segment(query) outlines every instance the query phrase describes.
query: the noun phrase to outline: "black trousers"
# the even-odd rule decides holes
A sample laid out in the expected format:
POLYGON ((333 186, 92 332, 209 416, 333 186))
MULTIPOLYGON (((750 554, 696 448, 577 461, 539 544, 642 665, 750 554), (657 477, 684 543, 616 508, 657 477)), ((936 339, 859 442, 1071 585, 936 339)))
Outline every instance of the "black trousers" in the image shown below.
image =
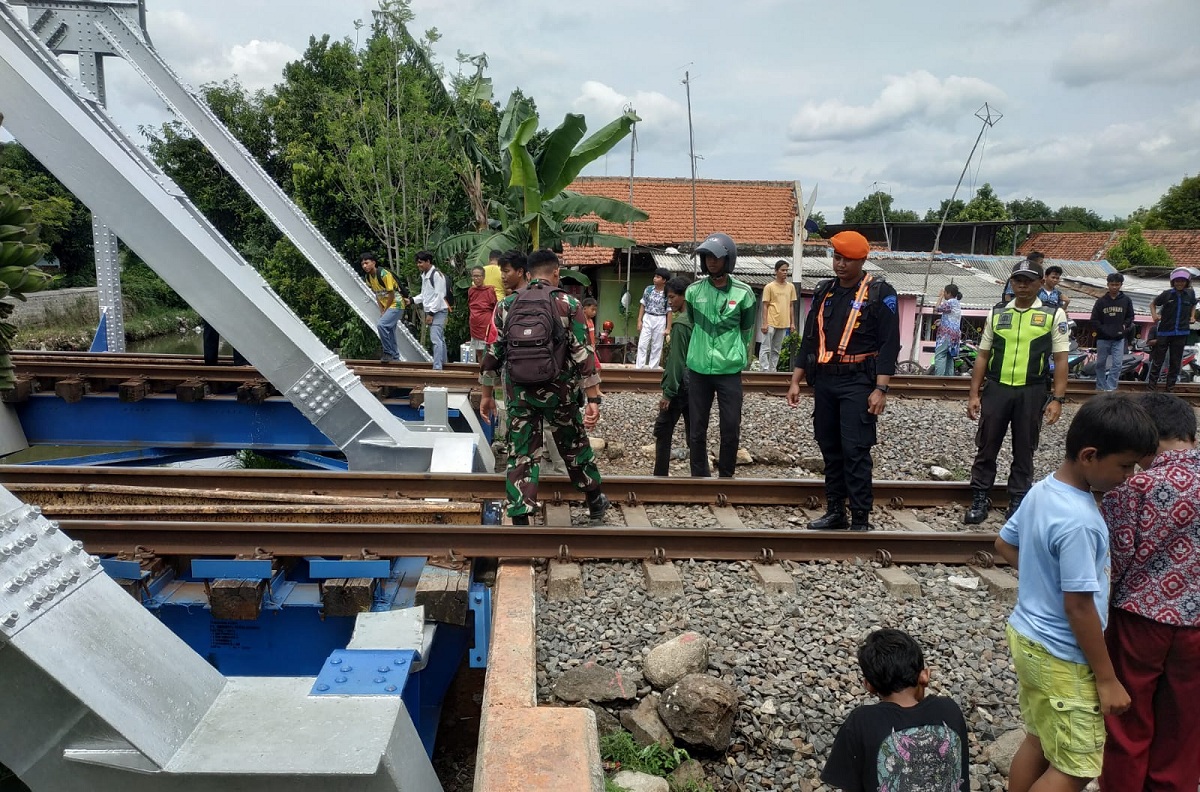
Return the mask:
MULTIPOLYGON (((220 342, 220 335, 210 324, 202 320, 203 353, 205 365, 217 365, 220 342)), ((235 348, 232 352, 234 365, 245 366, 249 363, 235 348)))
POLYGON ((1166 378, 1166 387, 1171 390, 1177 382, 1179 377, 1184 347, 1186 346, 1187 336, 1178 336, 1158 337, 1151 356, 1151 364, 1148 383, 1157 384, 1165 357, 1167 360, 1168 366, 1166 378))
POLYGON ((684 422, 684 433, 690 447, 692 422, 690 418, 689 395, 688 388, 681 388, 670 401, 667 409, 659 411, 654 426, 655 448, 655 460, 653 476, 668 476, 672 441, 676 426, 681 416, 684 422))
POLYGON ((814 437, 823 455, 825 475, 825 493, 828 501, 845 501, 848 497, 851 511, 869 511, 873 504, 871 447, 877 442, 877 416, 868 413, 868 399, 874 388, 874 377, 864 372, 841 374, 822 374, 818 371, 810 379, 814 392, 814 437))
POLYGON ((1018 387, 1007 386, 991 380, 985 382, 981 397, 981 411, 976 437, 977 453, 972 467, 970 484, 972 489, 989 490, 995 482, 997 470, 997 457, 1011 426, 1012 446, 1012 462, 1007 483, 1009 499, 1024 497, 1033 485, 1033 458, 1039 442, 1041 425, 1048 394, 1045 382, 1018 387))
POLYGON ((725 375, 706 375, 688 371, 688 398, 691 426, 689 431, 690 447, 691 476, 708 478, 711 474, 707 450, 707 431, 714 395, 718 404, 720 447, 718 455, 718 473, 720 477, 733 478, 740 435, 740 423, 743 401, 743 391, 740 373, 725 375))

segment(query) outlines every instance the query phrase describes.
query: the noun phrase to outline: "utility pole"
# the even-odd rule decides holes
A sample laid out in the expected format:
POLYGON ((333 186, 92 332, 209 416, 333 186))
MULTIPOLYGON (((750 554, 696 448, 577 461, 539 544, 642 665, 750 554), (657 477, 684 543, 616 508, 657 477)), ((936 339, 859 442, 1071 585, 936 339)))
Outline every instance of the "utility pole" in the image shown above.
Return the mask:
POLYGON ((694 256, 698 241, 697 205, 696 196, 696 159, 690 97, 690 72, 685 70, 685 76, 682 82, 685 86, 687 101, 689 136, 689 157, 691 168, 692 213, 693 225, 693 242, 692 255, 694 256))
POLYGON ((890 236, 888 232, 886 215, 882 201, 882 192, 879 188, 880 183, 877 181, 871 186, 875 187, 875 192, 879 205, 887 249, 892 251, 892 245, 890 241, 890 236))
POLYGON ((923 322, 923 312, 933 260, 939 249, 941 235, 951 207, 984 133, 1003 118, 1002 112, 991 108, 987 102, 974 115, 982 121, 979 133, 964 166, 950 199, 947 203, 937 230, 933 247, 927 265, 914 326, 913 341, 910 351, 910 362, 917 359, 920 333, 923 322))

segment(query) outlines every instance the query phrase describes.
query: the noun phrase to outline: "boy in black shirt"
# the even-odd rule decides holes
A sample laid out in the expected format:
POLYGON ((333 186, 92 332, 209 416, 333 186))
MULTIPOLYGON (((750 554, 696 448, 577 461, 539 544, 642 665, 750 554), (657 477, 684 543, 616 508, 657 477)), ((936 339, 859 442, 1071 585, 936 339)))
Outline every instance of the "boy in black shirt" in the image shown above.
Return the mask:
POLYGON ((919 644, 904 631, 883 628, 869 635, 857 653, 868 691, 879 697, 880 703, 857 707, 840 727, 820 780, 846 792, 877 792, 881 789, 901 789, 913 792, 958 792, 970 789, 967 729, 961 710, 951 698, 923 695, 930 677, 919 644))

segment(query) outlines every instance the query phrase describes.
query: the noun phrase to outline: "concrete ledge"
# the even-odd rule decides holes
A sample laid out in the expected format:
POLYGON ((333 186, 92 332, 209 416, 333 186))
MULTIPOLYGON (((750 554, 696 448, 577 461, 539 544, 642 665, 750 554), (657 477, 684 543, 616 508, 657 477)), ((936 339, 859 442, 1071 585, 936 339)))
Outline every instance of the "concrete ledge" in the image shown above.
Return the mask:
POLYGON ((984 584, 986 589, 1000 601, 1011 604, 1016 602, 1018 589, 1018 580, 1008 573, 996 568, 982 568, 972 567, 973 572, 984 584))
POLYGON ((483 699, 474 786, 475 792, 603 792, 604 784, 594 712, 584 708, 537 708, 536 703, 536 641, 534 575, 531 564, 506 561, 500 565, 493 593, 493 619, 490 654, 483 699))
POLYGON ((918 598, 922 596, 922 591, 919 583, 904 571, 893 567, 875 568, 876 577, 881 581, 888 593, 895 597, 902 598, 918 598))

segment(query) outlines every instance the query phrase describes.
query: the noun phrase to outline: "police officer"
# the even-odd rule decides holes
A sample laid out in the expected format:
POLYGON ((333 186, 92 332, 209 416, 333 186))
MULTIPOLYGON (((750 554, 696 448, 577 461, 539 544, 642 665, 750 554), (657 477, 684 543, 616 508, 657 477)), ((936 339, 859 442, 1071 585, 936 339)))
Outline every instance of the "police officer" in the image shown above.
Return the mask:
POLYGON ((1006 517, 1011 517, 1032 485, 1034 453, 1039 441, 1042 418, 1052 425, 1059 419, 1067 385, 1067 359, 1070 341, 1067 316, 1061 308, 1044 306, 1037 296, 1043 281, 1042 266, 1028 259, 1015 264, 1009 277, 1015 298, 994 307, 984 327, 972 376, 967 417, 980 422, 976 435, 977 452, 971 472, 972 503, 964 516, 964 524, 979 524, 986 519, 990 503, 987 494, 996 479, 997 456, 1011 424, 1013 457, 1007 484, 1009 503, 1006 517), (1051 354, 1054 362, 1052 394, 1047 401, 1047 382, 1051 379, 1049 363, 1051 354))
POLYGON ((509 515, 515 525, 530 525, 530 515, 536 510, 540 468, 538 458, 543 441, 543 426, 548 425, 554 440, 565 461, 572 484, 585 495, 591 521, 599 521, 610 503, 601 490, 601 479, 586 431, 598 423, 602 401, 594 351, 588 342, 587 323, 579 301, 562 291, 554 293, 554 304, 565 334, 565 363, 555 380, 534 384, 514 383, 507 359, 510 313, 519 296, 530 290, 557 289, 559 282, 559 259, 551 250, 538 250, 528 257, 529 283, 504 299, 494 310, 497 338, 489 344, 481 364, 481 414, 490 417, 495 411, 494 389, 503 373, 509 444, 506 491, 509 515))
POLYGON ((871 447, 877 442, 876 421, 885 408, 889 381, 895 370, 900 344, 896 292, 889 284, 862 270, 871 246, 859 232, 845 231, 832 237, 834 279, 820 282, 815 289, 800 348, 793 362, 793 375, 787 397, 789 406, 798 406, 800 382, 806 375, 814 390, 814 435, 824 457, 827 513, 807 526, 816 530, 870 530, 869 516, 873 504, 871 447), (844 508, 849 498, 851 518, 848 524, 844 508))

